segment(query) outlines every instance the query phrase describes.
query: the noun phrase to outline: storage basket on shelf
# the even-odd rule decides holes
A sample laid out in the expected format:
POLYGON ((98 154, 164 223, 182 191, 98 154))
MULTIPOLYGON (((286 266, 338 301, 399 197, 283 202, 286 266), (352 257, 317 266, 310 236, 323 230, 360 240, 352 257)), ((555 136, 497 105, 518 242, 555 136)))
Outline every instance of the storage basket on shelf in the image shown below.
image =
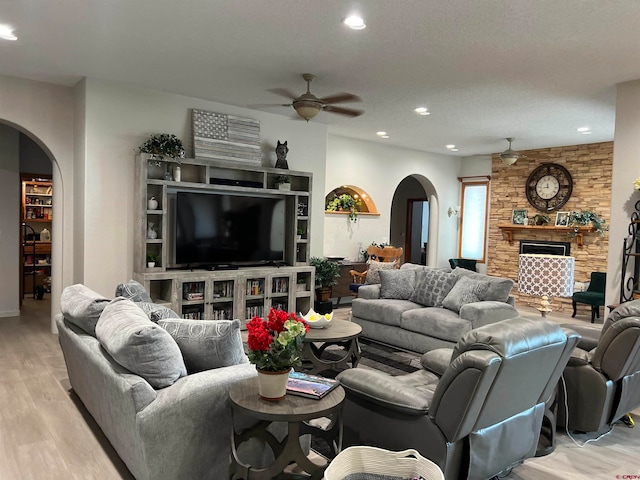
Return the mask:
POLYGON ((420 455, 417 451, 412 449, 396 452, 373 447, 361 446, 353 446, 345 449, 332 460, 324 474, 325 480, 409 480, 421 478, 425 480, 444 480, 444 475, 436 464, 420 455))

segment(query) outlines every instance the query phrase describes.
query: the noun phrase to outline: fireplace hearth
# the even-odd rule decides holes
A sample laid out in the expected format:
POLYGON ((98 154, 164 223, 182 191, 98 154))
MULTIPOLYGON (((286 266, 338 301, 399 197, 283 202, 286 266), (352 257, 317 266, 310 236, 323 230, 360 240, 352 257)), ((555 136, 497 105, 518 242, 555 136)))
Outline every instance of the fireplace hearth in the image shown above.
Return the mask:
POLYGON ((545 240, 520 240, 519 254, 529 254, 552 255, 570 256, 570 242, 544 241, 545 240))

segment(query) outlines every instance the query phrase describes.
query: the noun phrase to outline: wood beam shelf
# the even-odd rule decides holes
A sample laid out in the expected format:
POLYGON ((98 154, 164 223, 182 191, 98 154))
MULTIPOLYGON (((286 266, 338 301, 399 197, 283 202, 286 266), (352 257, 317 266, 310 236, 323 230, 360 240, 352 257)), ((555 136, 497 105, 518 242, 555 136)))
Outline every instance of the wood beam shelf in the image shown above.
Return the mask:
MULTIPOLYGON (((525 225, 511 224, 498 224, 497 227, 502 231, 503 239, 507 241, 511 244, 513 243, 513 233, 520 231, 534 231, 538 232, 542 230, 554 232, 563 233, 569 238, 568 233, 576 227, 556 226, 525 225)), ((578 227, 578 231, 575 238, 578 247, 583 247, 583 233, 590 233, 596 230, 590 226, 582 226, 578 227)))

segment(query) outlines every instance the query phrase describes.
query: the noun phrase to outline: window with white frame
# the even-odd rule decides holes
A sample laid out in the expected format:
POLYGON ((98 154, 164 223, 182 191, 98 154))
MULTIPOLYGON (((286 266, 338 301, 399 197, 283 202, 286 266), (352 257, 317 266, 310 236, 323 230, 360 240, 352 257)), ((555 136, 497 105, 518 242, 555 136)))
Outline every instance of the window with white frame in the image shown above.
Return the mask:
POLYGON ((488 214, 488 193, 489 181, 481 181, 477 182, 462 182, 462 198, 460 215, 461 219, 459 250, 458 254, 460 258, 474 259, 480 262, 485 262, 486 244, 486 238, 488 214))

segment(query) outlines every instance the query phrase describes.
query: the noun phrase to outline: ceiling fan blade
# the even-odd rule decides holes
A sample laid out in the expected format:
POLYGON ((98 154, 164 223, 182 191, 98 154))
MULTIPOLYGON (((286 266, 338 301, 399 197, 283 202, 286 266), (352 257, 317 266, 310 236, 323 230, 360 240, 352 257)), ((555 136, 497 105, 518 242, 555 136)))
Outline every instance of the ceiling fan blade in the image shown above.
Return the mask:
POLYGON ((291 103, 285 104, 274 103, 271 103, 267 104, 255 104, 247 105, 247 108, 258 109, 262 108, 277 107, 291 107, 292 105, 291 103))
POLYGON ((339 107, 331 105, 326 105, 323 110, 339 114, 355 117, 362 115, 365 111, 339 107))
POLYGON ((331 96, 326 97, 319 99, 324 103, 328 104, 348 102, 361 102, 361 98, 355 95, 347 93, 338 93, 331 96))
POLYGON ((271 92, 290 99, 292 100, 296 99, 299 95, 294 94, 293 92, 285 88, 272 88, 274 89, 269 89, 267 90, 271 92))

